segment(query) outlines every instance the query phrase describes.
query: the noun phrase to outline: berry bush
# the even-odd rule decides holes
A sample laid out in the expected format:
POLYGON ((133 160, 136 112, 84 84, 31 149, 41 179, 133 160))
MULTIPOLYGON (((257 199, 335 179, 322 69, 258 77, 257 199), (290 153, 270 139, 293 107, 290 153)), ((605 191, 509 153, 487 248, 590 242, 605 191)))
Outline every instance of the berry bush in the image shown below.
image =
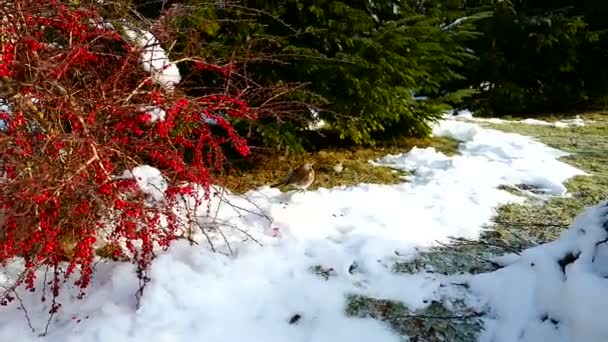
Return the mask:
MULTIPOLYGON (((18 258, 25 260, 22 272, 0 297, 0 304, 5 305, 15 298, 14 290, 21 285, 34 293, 37 275, 45 271, 53 276, 43 283, 52 300, 51 315, 60 308, 57 297, 64 282, 73 278, 83 297, 94 272, 93 263, 97 246, 125 246, 112 249, 116 257, 127 257, 135 263, 142 278, 153 257, 155 247, 166 247, 177 238, 179 219, 172 208, 179 195, 191 193, 195 185, 208 189, 217 173, 226 163, 225 150, 229 148, 244 156, 249 153, 247 142, 234 131, 229 119, 255 120, 255 113, 239 96, 239 90, 231 88, 229 81, 221 91, 209 92, 193 97, 179 84, 171 88, 154 81, 153 70, 145 65, 146 48, 125 37, 124 25, 109 25, 109 19, 100 17, 98 2, 15 0, 4 6, 1 26, 0 95, 7 103, 0 111, 0 198, 0 260, 4 266, 18 258), (161 198, 152 198, 138 186, 138 179, 120 176, 141 165, 149 165, 161 171, 167 187, 160 190, 161 198), (215 122, 212 128, 206 118, 215 122)), ((217 70, 218 75, 226 80, 231 77, 224 67, 215 67, 195 58, 181 58, 180 62, 190 69, 217 70)), ((163 42, 163 28, 160 22, 148 27, 160 40, 159 44, 168 49, 171 42, 163 42)))

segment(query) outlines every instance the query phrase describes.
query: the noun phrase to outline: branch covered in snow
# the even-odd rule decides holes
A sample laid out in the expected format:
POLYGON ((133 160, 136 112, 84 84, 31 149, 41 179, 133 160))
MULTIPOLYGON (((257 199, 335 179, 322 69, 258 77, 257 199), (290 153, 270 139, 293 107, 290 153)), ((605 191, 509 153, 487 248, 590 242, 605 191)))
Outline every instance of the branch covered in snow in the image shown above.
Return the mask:
POLYGON ((123 22, 123 30, 125 35, 130 42, 137 45, 141 52, 141 65, 146 72, 150 73, 153 81, 158 84, 164 87, 169 91, 173 91, 175 87, 181 80, 180 72, 176 63, 171 62, 166 52, 156 37, 150 32, 142 30, 129 28, 127 23, 123 22))

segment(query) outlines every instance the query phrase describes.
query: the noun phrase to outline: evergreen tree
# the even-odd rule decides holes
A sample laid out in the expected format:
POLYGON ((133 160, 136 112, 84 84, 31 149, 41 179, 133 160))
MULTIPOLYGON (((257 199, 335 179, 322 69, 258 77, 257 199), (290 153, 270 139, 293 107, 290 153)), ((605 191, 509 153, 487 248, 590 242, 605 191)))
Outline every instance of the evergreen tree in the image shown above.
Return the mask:
POLYGON ((489 1, 494 10, 494 16, 478 21, 478 30, 484 34, 469 45, 479 58, 479 62, 468 65, 467 70, 463 71, 471 85, 479 89, 480 93, 472 104, 480 112, 493 115, 500 114, 526 114, 544 112, 558 112, 589 108, 605 103, 608 92, 608 73, 603 66, 608 55, 605 18, 607 5, 602 1, 549 0, 541 1, 522 0, 518 1, 489 1))
MULTIPOLYGON (((469 88, 446 92, 445 83, 462 78, 455 70, 474 58, 461 43, 473 36, 472 25, 466 22, 449 28, 445 27, 445 17, 422 13, 408 2, 396 1, 329 1, 307 0, 263 1, 248 0, 237 6, 228 4, 223 9, 209 2, 199 0, 193 3, 197 12, 185 16, 180 25, 201 27, 195 39, 201 46, 199 53, 215 62, 219 59, 232 60, 242 57, 241 70, 246 70, 255 83, 270 86, 280 84, 297 84, 306 86, 284 94, 282 99, 317 107, 321 118, 344 139, 359 143, 373 143, 374 139, 386 133, 410 134, 424 136, 430 132, 429 125, 448 105, 473 92, 469 88)), ((268 139, 267 143, 298 144, 298 131, 306 127, 307 121, 289 120, 275 120, 270 115, 266 120, 262 119, 256 128, 257 132, 268 139)), ((192 45, 183 43, 187 40, 182 38, 181 48, 192 45)), ((258 102, 265 102, 266 98, 260 97, 258 102)), ((457 10, 450 14, 456 17, 457 10)))

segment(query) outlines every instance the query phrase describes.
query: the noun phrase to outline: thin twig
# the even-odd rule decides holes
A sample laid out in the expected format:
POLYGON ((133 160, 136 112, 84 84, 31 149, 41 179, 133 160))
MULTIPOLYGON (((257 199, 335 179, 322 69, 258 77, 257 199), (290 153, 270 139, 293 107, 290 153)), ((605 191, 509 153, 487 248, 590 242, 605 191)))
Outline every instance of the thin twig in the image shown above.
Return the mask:
MULTIPOLYGON (((256 215, 265 218, 270 222, 272 222, 272 219, 266 214, 262 211, 258 213, 248 209, 239 206, 234 204, 229 201, 225 200, 222 201, 226 203, 232 207, 241 210, 250 214, 256 215)), ((256 206, 256 208, 261 210, 261 208, 251 201, 249 202, 255 206, 256 206)), ((246 198, 244 197, 240 197, 244 199, 246 198)))
MULTIPOLYGON (((248 238, 257 244, 261 246, 263 246, 263 244, 253 237, 251 234, 235 225, 227 222, 218 218, 211 222, 219 226, 225 226, 231 228, 240 232, 248 238)), ((206 218, 208 217, 202 216, 196 216, 199 218, 206 218)))
POLYGON ((207 240, 209 244, 212 251, 212 252, 216 252, 216 250, 212 241, 205 228, 198 220, 193 221, 195 222, 207 240))
POLYGON ((226 244, 227 247, 229 251, 229 255, 234 255, 234 253, 230 243, 227 239, 227 238, 222 230, 221 230, 218 225, 217 230, 222 238, 226 244))
POLYGON ((450 246, 440 242, 441 241, 435 241, 439 244, 447 248, 458 246, 486 246, 500 248, 507 251, 520 255, 521 251, 517 248, 506 245, 489 243, 490 242, 479 241, 475 241, 460 239, 453 239, 454 243, 450 246))
POLYGON ((146 77, 143 81, 139 83, 137 87, 123 100, 123 102, 128 103, 131 99, 132 97, 136 95, 141 88, 149 81, 152 79, 153 75, 149 75, 151 76, 146 77))
POLYGON ((13 290, 15 297, 18 301, 20 306, 23 311, 26 318, 26 321, 28 325, 32 332, 33 333, 37 332, 36 331, 31 322, 31 319, 27 310, 24 304, 17 291, 15 290, 13 290))
POLYGON ((567 227, 570 225, 563 223, 544 223, 522 222, 510 221, 500 220, 493 220, 494 223, 505 225, 516 226, 525 226, 546 227, 567 227))
POLYGON ((476 318, 483 316, 483 313, 471 313, 473 314, 463 315, 444 316, 426 315, 412 314, 404 315, 400 315, 388 317, 387 316, 386 320, 409 319, 428 319, 451 320, 465 320, 469 319, 476 318))

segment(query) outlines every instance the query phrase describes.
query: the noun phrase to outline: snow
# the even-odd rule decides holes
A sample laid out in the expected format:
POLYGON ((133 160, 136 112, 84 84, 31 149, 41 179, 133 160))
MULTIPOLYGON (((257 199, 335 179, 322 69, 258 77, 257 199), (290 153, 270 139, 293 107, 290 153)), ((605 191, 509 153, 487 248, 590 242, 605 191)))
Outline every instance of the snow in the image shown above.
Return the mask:
MULTIPOLYGON (((431 148, 416 148, 407 153, 387 156, 372 163, 410 171, 409 182, 393 185, 361 184, 357 186, 284 193, 265 186, 241 196, 226 192, 197 209, 197 213, 212 213, 203 222, 214 227, 210 237, 218 253, 211 253, 202 235, 194 236, 200 244, 192 246, 181 240, 153 262, 150 278, 138 309, 134 295, 139 284, 130 264, 99 262, 95 279, 84 300, 73 299, 75 291, 64 291, 60 298, 62 306, 44 339, 29 331, 18 302, 0 310, 0 341, 123 341, 128 342, 159 341, 315 341, 402 341, 400 337, 381 321, 345 317, 345 295, 356 294, 402 301, 412 309, 425 308, 430 301, 461 296, 490 313, 482 341, 605 341, 605 326, 597 321, 605 316, 607 296, 598 295, 607 289, 598 257, 593 258, 592 249, 608 258, 604 245, 595 249, 595 243, 607 234, 602 230, 604 209, 599 206, 582 215, 558 241, 531 249, 520 256, 509 255, 501 259, 506 268, 480 275, 397 274, 390 271, 394 262, 414 257, 418 249, 448 241, 449 236, 475 239, 495 213, 498 205, 524 200, 497 187, 504 184, 534 184, 544 189, 546 197, 566 195, 564 181, 583 172, 557 160, 563 153, 526 137, 483 128, 476 123, 448 118, 434 126, 434 134, 461 139, 460 156, 447 156, 431 148), (556 262, 566 251, 584 252, 563 274, 556 262), (327 281, 308 270, 315 265, 334 270, 327 281), (469 282, 472 293, 463 293, 463 288, 450 285, 456 278, 469 282), (295 313, 302 317, 296 324, 288 324, 295 313), (560 330, 553 329, 552 318, 560 320, 560 330), (355 262, 359 270, 352 274, 348 270, 355 262), (544 313, 550 318, 541 323, 544 313)), ((122 176, 136 177, 140 189, 156 200, 161 200, 167 184, 158 170, 143 164, 122 176)), ((35 328, 42 331, 48 316, 36 296, 20 293, 35 328)), ((4 274, 13 275, 21 265, 17 262, 6 267, 4 274)))
MULTIPOLYGON (((462 110, 454 117, 456 118, 468 121, 477 122, 482 122, 497 124, 514 123, 518 123, 531 125, 550 126, 558 128, 562 128, 581 127, 585 126, 585 121, 579 116, 577 116, 573 119, 564 119, 553 122, 535 119, 530 118, 521 120, 507 120, 496 118, 482 118, 474 117, 472 112, 468 110, 462 110)), ((451 115, 452 113, 448 114, 451 115)))
POLYGON ((608 340, 608 327, 603 321, 608 313, 608 281, 597 268, 607 264, 605 254, 608 250, 606 243, 596 245, 608 236, 606 229, 608 225, 608 208, 606 201, 588 209, 576 218, 570 229, 564 232, 557 241, 529 249, 507 267, 497 271, 472 277, 470 283, 472 290, 480 296, 487 299, 487 305, 495 310, 496 319, 501 324, 496 324, 494 329, 487 330, 480 340, 497 342, 516 341, 546 341, 569 342, 581 341, 596 342, 608 340), (557 261, 570 253, 581 256, 562 271, 557 261))
POLYGON ((218 123, 215 119, 205 116, 207 115, 202 114, 201 116, 203 121, 208 124, 211 125, 218 125, 218 123))
POLYGON ((558 128, 579 127, 585 126, 584 120, 578 115, 575 119, 569 119, 561 120, 554 122, 549 122, 541 120, 533 119, 524 119, 519 122, 531 125, 553 126, 558 128))
POLYGON ((164 197, 165 192, 167 189, 168 185, 161 172, 156 168, 146 165, 142 165, 137 167, 136 167, 129 171, 125 171, 118 179, 135 179, 139 189, 151 199, 154 201, 161 201, 164 197))
POLYGON ((322 119, 320 118, 319 113, 318 111, 312 108, 308 109, 310 110, 312 121, 308 126, 309 131, 310 130, 319 130, 324 127, 326 126, 326 122, 322 119))
POLYGON ((155 38, 153 34, 147 31, 137 31, 124 27, 125 34, 128 39, 136 44, 142 49, 141 60, 142 66, 145 71, 150 73, 153 81, 162 86, 168 91, 172 91, 181 80, 181 76, 176 63, 171 62, 167 55, 165 50, 160 46, 160 42, 155 38))
POLYGON ((150 120, 151 122, 160 121, 164 121, 166 116, 166 111, 163 109, 159 107, 153 106, 145 106, 139 109, 142 111, 149 115, 150 115, 150 120))
MULTIPOLYGON (((0 113, 7 114, 11 114, 10 106, 9 105, 5 98, 0 98, 0 113)), ((7 130, 9 124, 8 120, 6 120, 0 119, 0 132, 7 130)))
POLYGON ((158 169, 145 165, 139 166, 133 169, 131 172, 135 178, 138 185, 142 192, 148 195, 155 200, 159 201, 164 198, 164 193, 167 188, 167 184, 161 173, 158 169))
POLYGON ((451 23, 446 25, 445 24, 441 25, 441 27, 443 30, 447 30, 451 29, 451 28, 459 25, 463 22, 471 18, 467 17, 460 17, 462 18, 458 18, 451 23))
POLYGON ((562 183, 574 175, 587 175, 586 173, 566 164, 560 162, 556 159, 569 154, 547 146, 530 138, 522 139, 518 134, 506 133, 489 129, 481 129, 476 126, 456 121, 447 121, 434 129, 434 134, 466 141, 462 154, 463 158, 471 157, 469 162, 478 164, 474 171, 464 169, 463 173, 470 175, 477 175, 480 182, 492 182, 487 186, 526 184, 536 186, 548 194, 555 195, 566 195, 566 189, 562 183), (542 172, 548 169, 552 172, 542 172), (497 145, 496 141, 503 142, 497 145))
POLYGON ((492 83, 485 81, 487 82, 483 82, 478 85, 478 88, 484 91, 489 91, 492 87, 492 83))

